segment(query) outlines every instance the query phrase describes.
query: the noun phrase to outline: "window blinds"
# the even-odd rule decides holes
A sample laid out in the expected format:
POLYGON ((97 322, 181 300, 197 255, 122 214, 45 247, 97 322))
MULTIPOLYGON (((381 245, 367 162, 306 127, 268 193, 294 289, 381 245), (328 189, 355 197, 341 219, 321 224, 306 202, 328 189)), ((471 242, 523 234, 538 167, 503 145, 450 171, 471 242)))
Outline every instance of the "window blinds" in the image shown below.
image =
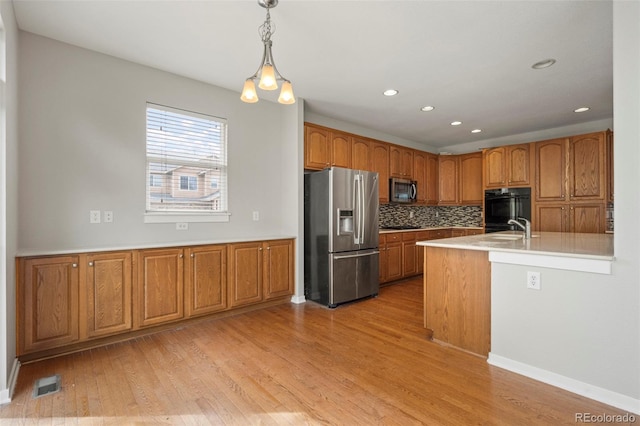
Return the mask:
POLYGON ((227 212, 227 160, 226 156, 227 132, 226 120, 220 118, 148 103, 147 107, 146 146, 146 212, 151 213, 192 213, 227 212))

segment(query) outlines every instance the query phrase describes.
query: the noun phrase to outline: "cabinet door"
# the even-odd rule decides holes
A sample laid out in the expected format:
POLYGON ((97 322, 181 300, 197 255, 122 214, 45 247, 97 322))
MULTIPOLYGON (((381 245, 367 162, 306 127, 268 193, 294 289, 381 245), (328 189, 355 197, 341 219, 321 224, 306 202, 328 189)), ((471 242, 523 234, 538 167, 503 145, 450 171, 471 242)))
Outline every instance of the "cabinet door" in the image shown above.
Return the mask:
POLYGON ((86 320, 82 334, 89 338, 111 335, 127 331, 132 328, 132 259, 131 252, 116 252, 112 253, 98 253, 86 255, 86 281, 81 292, 83 296, 81 300, 84 305, 80 312, 85 312, 86 320))
POLYGON ((605 132, 601 132, 574 137, 569 140, 569 188, 571 201, 590 200, 605 200, 606 195, 605 172, 605 132))
POLYGON ((409 178, 413 178, 414 150, 410 149, 401 149, 402 165, 402 172, 405 177, 409 178))
POLYGON ((458 160, 456 156, 439 156, 439 205, 457 205, 459 200, 458 195, 458 160))
POLYGON ((178 248, 139 250, 137 290, 137 300, 135 304, 138 311, 137 320, 137 326, 142 327, 155 325, 180 319, 184 317, 184 304, 183 297, 184 293, 183 278, 183 250, 178 248))
POLYGON ((389 181, 390 177, 389 168, 390 163, 389 152, 389 145, 384 143, 372 142, 371 146, 372 156, 372 170, 379 173, 379 200, 381 204, 385 204, 389 202, 389 181))
POLYGON ((386 238, 385 234, 379 234, 379 282, 383 283, 387 282, 387 261, 386 242, 386 238))
MULTIPOLYGON (((416 265, 418 274, 422 274, 424 271, 424 258, 425 248, 424 246, 416 245, 416 265)), ((416 241, 425 241, 429 239, 429 231, 416 231, 416 241)))
POLYGON ((294 277, 294 260, 293 251, 294 245, 292 240, 274 240, 265 243, 266 249, 264 253, 264 293, 265 299, 269 299, 279 297, 293 295, 294 277))
POLYGON ((21 354, 63 346, 79 340, 78 295, 79 276, 77 256, 62 256, 32 259, 24 260, 24 280, 19 287, 19 310, 23 310, 24 314, 21 330, 23 346, 17 353, 21 354))
POLYGON ((568 232, 568 205, 565 203, 545 203, 535 205, 536 219, 533 224, 534 229, 538 231, 555 232, 568 232))
POLYGON ((187 317, 202 315, 224 310, 227 308, 227 250, 225 245, 214 245, 210 246, 194 247, 187 250, 187 261, 185 267, 185 309, 187 317))
POLYGON ((518 186, 530 186, 530 144, 522 144, 520 145, 507 146, 507 183, 509 187, 518 186))
POLYGON ((363 170, 372 171, 372 155, 369 141, 364 139, 352 137, 351 162, 351 168, 358 170, 363 170))
POLYGON ((387 281, 393 281, 401 279, 403 276, 403 268, 402 255, 403 249, 402 242, 387 242, 387 248, 386 252, 387 260, 387 281))
POLYGON ((570 205, 570 226, 571 232, 578 233, 604 233, 606 229, 605 213, 606 205, 605 203, 595 203, 579 204, 575 203, 570 205))
POLYGON ((389 166, 390 176, 393 177, 405 178, 406 177, 403 172, 403 150, 399 146, 391 145, 389 148, 389 166))
POLYGON ((229 307, 235 307, 247 305, 259 302, 263 300, 263 246, 261 242, 252 242, 248 243, 243 243, 233 244, 229 246, 228 274, 228 283, 229 307))
POLYGON ((505 147, 498 147, 496 148, 488 149, 483 152, 484 174, 484 186, 487 188, 499 188, 507 186, 506 171, 506 160, 505 147))
POLYGON ((333 131, 331 133, 331 165, 338 167, 351 168, 351 152, 352 144, 351 137, 347 134, 341 132, 333 131))
POLYGON ((415 232, 403 232, 402 237, 403 242, 402 245, 403 254, 402 265, 402 278, 412 276, 417 274, 417 262, 416 264, 417 257, 416 240, 416 236, 415 232))
POLYGON ((473 153, 459 156, 459 165, 460 203, 464 205, 482 205, 484 196, 482 185, 482 153, 473 153))
POLYGON ((413 160, 414 164, 413 171, 413 178, 416 182, 417 188, 417 204, 427 204, 427 193, 428 189, 426 184, 427 182, 427 157, 426 153, 416 151, 414 153, 413 160))
POLYGON ((321 170, 329 166, 331 161, 331 148, 330 131, 325 129, 305 124, 304 158, 304 168, 312 170, 321 170))
POLYGON ((535 173, 536 187, 535 193, 536 201, 566 201, 566 181, 567 169, 566 157, 567 143, 566 139, 556 139, 554 140, 545 141, 535 143, 535 173))
POLYGON ((427 163, 426 180, 426 203, 429 205, 437 205, 439 198, 439 167, 438 156, 431 154, 427 154, 427 158, 426 163, 427 163))

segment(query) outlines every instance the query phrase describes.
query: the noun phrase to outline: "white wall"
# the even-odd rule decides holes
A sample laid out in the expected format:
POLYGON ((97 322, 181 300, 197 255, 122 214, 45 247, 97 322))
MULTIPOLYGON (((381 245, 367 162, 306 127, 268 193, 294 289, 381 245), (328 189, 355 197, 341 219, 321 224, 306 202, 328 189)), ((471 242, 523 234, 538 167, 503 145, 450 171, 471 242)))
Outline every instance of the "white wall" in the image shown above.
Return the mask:
POLYGON ((0 1, 0 25, 5 49, 1 82, 0 98, 0 404, 5 402, 10 398, 9 391, 15 380, 14 370, 16 349, 15 344, 15 266, 14 259, 17 247, 17 230, 18 226, 17 195, 18 191, 17 176, 18 123, 17 113, 18 97, 18 31, 11 2, 0 1))
POLYGON ((640 60, 640 2, 614 2, 614 74, 615 176, 615 259, 612 276, 499 264, 492 266, 492 342, 491 355, 515 362, 522 369, 544 377, 547 373, 559 384, 630 411, 640 412, 640 224, 637 217, 640 207, 640 167, 640 60), (540 270, 542 291, 526 290, 526 270, 540 270))
POLYGON ((20 32, 20 91, 19 202, 20 220, 18 245, 21 253, 108 248, 127 246, 282 236, 296 236, 284 212, 295 211, 297 200, 282 192, 289 178, 282 171, 292 174, 288 154, 295 141, 287 143, 287 139, 296 136, 282 124, 297 125, 296 114, 282 115, 287 107, 264 101, 257 104, 246 104, 240 101, 238 93, 58 42, 29 33, 20 32), (231 217, 229 223, 190 223, 188 231, 177 231, 174 224, 144 224, 145 198, 145 105, 147 101, 226 118, 228 122, 229 206, 231 217), (114 223, 90 224, 88 214, 91 209, 114 211, 114 223), (260 221, 252 221, 252 211, 260 211, 260 221))

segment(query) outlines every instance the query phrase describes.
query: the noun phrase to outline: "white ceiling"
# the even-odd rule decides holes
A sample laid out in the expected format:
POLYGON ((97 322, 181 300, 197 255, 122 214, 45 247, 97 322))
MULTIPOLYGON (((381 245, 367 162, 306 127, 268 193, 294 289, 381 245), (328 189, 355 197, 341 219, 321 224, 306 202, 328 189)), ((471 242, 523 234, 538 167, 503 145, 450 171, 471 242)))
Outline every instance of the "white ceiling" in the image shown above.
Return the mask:
MULTIPOLYGON (((610 118, 613 114, 612 49, 612 1, 372 1, 282 0, 270 13, 277 30, 273 37, 273 54, 278 69, 292 82, 296 96, 304 98, 308 111, 435 147, 442 147, 610 118), (558 62, 548 69, 532 70, 532 63, 552 57, 558 62), (395 97, 383 97, 382 92, 391 87, 401 92, 395 97), (591 110, 577 115, 572 110, 585 105, 591 110), (425 104, 437 107, 429 114, 420 111, 425 104), (452 120, 464 121, 459 127, 449 125, 452 120), (482 133, 470 134, 474 128, 482 128, 482 133)), ((265 19, 265 10, 254 0, 163 1, 43 0, 13 0, 20 29, 239 92, 245 79, 255 72, 263 51, 257 29, 265 19)), ((263 100, 274 100, 278 93, 258 92, 263 100)))

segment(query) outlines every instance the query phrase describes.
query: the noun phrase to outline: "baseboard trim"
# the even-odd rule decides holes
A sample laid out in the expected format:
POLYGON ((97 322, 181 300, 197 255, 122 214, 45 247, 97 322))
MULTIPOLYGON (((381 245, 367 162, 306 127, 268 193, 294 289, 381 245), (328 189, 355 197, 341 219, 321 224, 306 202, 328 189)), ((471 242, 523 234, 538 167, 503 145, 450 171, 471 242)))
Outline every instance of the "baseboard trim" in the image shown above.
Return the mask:
POLYGON ((7 389, 0 390, 0 405, 10 403, 14 392, 18 377, 18 373, 21 365, 17 357, 14 361, 9 378, 8 379, 8 384, 7 389))
POLYGON ((635 414, 640 414, 640 399, 635 399, 631 397, 580 381, 555 373, 497 355, 490 353, 487 362, 492 365, 539 381, 597 401, 635 414))
POLYGON ((291 303, 297 304, 301 304, 306 302, 305 296, 303 295, 293 295, 291 298, 291 303))

